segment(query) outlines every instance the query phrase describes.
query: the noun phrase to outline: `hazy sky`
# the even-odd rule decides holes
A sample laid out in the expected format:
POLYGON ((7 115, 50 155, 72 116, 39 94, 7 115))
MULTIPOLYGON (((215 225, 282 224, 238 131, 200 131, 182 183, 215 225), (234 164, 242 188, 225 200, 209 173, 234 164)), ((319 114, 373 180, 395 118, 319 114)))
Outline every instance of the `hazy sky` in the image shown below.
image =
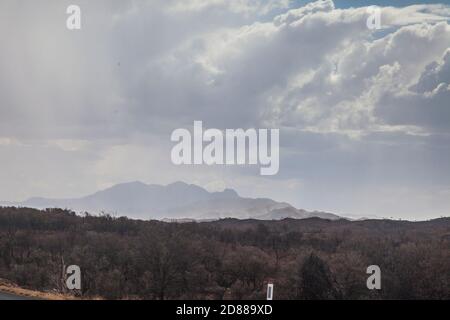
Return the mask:
MULTIPOLYGON (((382 30, 371 30, 366 27, 368 1, 319 1, 259 0, 47 1, 1 0, 0 5, 0 200, 21 200, 33 196, 58 197, 77 197, 122 182, 137 180, 164 184, 179 180, 198 184, 210 190, 234 188, 243 196, 262 196, 288 202, 300 208, 353 214, 422 219, 450 214, 450 4, 426 3, 407 7, 384 7, 381 12, 382 30), (280 170, 277 176, 260 177, 259 167, 173 166, 170 160, 170 132, 181 127, 191 129, 194 120, 202 120, 208 128, 280 128, 280 170), (66 7, 77 3, 82 9, 82 30, 69 32, 66 27, 66 7)), ((418 1, 392 1, 396 6, 409 5, 418 1)))

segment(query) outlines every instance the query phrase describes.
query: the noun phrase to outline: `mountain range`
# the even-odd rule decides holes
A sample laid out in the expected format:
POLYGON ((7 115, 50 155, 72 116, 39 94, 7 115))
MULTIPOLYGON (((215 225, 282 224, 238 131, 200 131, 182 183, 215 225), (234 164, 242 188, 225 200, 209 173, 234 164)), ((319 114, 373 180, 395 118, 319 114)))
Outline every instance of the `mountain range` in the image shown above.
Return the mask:
POLYGON ((162 219, 171 221, 184 220, 214 220, 226 218, 270 220, 279 220, 287 218, 300 219, 316 217, 332 220, 342 219, 334 214, 316 211, 312 212, 296 208, 287 203, 279 202, 266 198, 248 198, 240 197, 233 189, 226 189, 221 192, 210 192, 198 186, 181 182, 177 182, 167 185, 146 184, 141 182, 129 182, 120 184, 84 197, 68 199, 31 198, 23 202, 13 203, 3 203, 3 205, 37 208, 65 208, 80 212, 105 213, 139 219, 162 219))

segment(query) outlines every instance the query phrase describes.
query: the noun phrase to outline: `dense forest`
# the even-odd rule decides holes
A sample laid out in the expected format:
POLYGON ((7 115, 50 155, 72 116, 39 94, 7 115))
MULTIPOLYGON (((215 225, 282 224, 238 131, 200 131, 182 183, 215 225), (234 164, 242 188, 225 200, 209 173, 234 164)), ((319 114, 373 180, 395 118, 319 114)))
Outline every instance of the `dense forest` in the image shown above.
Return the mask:
POLYGON ((331 221, 316 218, 301 220, 265 221, 228 219, 212 222, 168 223, 157 221, 142 221, 107 216, 78 215, 67 210, 49 209, 42 211, 25 208, 0 208, 0 277, 14 282, 23 287, 46 291, 63 291, 62 270, 65 265, 79 265, 82 273, 82 289, 78 294, 87 298, 99 296, 110 299, 265 299, 266 281, 274 281, 274 299, 450 299, 450 217, 423 222, 380 220, 352 221, 343 220, 331 221), (371 264, 381 266, 382 290, 368 290, 366 268, 371 264))

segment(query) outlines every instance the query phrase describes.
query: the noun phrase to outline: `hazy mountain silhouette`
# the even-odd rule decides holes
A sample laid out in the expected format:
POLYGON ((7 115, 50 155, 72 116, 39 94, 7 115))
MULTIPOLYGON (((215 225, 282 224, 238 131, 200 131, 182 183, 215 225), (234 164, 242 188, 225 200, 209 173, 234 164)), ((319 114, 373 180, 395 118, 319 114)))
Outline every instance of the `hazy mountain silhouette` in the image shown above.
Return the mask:
POLYGON ((333 214, 321 212, 309 212, 301 209, 297 209, 288 204, 265 198, 254 199, 240 197, 233 189, 226 189, 221 192, 210 192, 198 186, 181 182, 176 182, 165 186, 152 184, 148 185, 141 182, 130 182, 116 185, 112 187, 81 198, 65 199, 32 198, 20 203, 8 203, 11 205, 38 208, 67 208, 78 212, 83 211, 96 213, 102 212, 142 219, 215 219, 226 218, 276 220, 287 218, 300 219, 314 217, 319 217, 334 220, 342 218, 333 214))

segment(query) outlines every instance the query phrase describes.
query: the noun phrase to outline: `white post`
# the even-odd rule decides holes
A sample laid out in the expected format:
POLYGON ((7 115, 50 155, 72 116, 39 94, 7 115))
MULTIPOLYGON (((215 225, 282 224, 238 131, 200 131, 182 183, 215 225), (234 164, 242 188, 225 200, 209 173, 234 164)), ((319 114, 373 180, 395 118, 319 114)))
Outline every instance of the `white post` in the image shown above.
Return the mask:
POLYGON ((273 300, 273 287, 274 287, 273 283, 268 283, 267 290, 267 300, 273 300))

